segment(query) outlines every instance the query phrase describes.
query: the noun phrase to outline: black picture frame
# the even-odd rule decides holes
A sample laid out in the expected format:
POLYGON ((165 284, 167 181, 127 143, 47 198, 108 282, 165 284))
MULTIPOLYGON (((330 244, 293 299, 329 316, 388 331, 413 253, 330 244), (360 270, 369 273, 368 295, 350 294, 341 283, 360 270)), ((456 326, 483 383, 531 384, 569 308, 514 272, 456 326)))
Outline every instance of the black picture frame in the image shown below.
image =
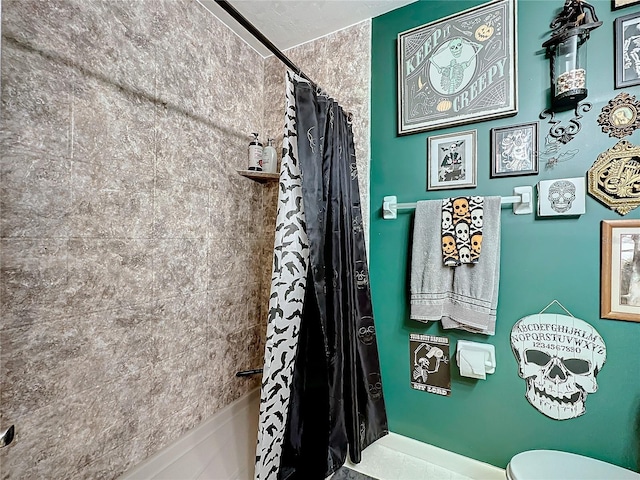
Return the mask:
POLYGON ((517 57, 516 0, 494 0, 489 2, 398 34, 397 44, 398 60, 398 135, 404 135, 473 123, 517 114, 517 57))
POLYGON ((614 20, 615 44, 614 52, 615 60, 615 89, 619 89, 637 85, 640 85, 640 50, 633 52, 635 48, 636 42, 640 43, 640 30, 636 30, 640 23, 640 12, 636 12, 631 14, 619 17, 614 20), (634 36, 634 31, 639 33, 634 36))
POLYGON ((508 177, 539 174, 539 132, 538 121, 524 124, 513 125, 491 129, 491 167, 490 178, 508 177))
POLYGON ((612 0, 611 3, 611 7, 612 11, 618 10, 620 9, 629 7, 635 5, 640 4, 640 0, 612 0))

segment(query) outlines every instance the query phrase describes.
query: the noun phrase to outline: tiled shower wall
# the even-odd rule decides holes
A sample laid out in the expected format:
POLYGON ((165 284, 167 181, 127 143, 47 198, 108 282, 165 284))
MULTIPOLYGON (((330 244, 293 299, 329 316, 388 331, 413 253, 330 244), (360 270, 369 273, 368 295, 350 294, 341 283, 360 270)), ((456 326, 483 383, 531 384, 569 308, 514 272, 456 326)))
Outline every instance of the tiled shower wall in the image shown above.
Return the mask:
MULTIPOLYGON (((13 445, 0 450, 0 471, 2 479, 63 478, 112 479, 120 475, 258 384, 258 379, 235 379, 235 370, 261 366, 277 185, 261 185, 238 175, 235 170, 246 168, 246 148, 250 131, 281 137, 284 93, 270 78, 277 67, 257 54, 194 0, 2 0, 2 89, 0 153, 0 382, 0 429, 15 423, 18 433, 13 445), (282 103, 271 107, 273 97, 282 103)), ((322 81, 333 74, 331 49, 347 53, 344 43, 363 42, 359 47, 369 52, 369 21, 349 35, 348 29, 303 47, 321 44, 320 71, 299 62, 308 74, 327 74, 317 80, 350 109, 359 108, 356 140, 366 151, 359 162, 366 173, 368 163, 368 62, 363 76, 344 86, 322 81)))
MULTIPOLYGON (((325 92, 338 101, 345 111, 352 114, 352 120, 365 233, 368 240, 369 210, 369 190, 370 140, 369 136, 370 98, 370 80, 371 58, 370 53, 371 21, 367 20, 355 25, 286 51, 287 56, 325 92)), ((285 109, 282 94, 284 87, 285 68, 273 55, 265 60, 265 127, 268 132, 280 132, 285 109)), ((281 146, 282 135, 278 137, 281 146)))

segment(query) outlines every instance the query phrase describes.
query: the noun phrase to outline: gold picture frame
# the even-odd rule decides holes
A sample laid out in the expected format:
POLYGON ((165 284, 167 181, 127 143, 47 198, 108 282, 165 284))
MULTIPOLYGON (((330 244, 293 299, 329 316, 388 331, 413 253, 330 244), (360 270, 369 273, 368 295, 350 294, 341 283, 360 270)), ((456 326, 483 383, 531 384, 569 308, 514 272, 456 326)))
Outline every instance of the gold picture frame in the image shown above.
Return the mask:
POLYGON ((636 97, 623 92, 618 95, 607 103, 602 109, 597 121, 604 133, 608 133, 610 137, 622 138, 631 135, 636 129, 640 128, 640 102, 636 101, 636 97))
POLYGON ((640 274, 640 220, 603 220, 601 224, 601 318, 627 321, 640 322, 640 281, 636 280, 636 274, 640 274))

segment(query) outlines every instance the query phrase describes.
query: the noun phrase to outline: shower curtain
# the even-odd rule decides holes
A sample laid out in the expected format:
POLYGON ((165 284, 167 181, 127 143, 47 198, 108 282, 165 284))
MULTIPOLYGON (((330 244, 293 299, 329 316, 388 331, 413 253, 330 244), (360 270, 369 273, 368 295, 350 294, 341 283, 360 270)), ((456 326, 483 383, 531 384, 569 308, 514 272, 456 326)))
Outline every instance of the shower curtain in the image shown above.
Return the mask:
POLYGON ((310 84, 287 71, 285 129, 280 177, 277 219, 263 376, 255 476, 256 480, 324 479, 343 465, 348 451, 353 462, 359 462, 362 450, 388 432, 371 301, 352 131, 345 112, 333 99, 318 94, 310 84))

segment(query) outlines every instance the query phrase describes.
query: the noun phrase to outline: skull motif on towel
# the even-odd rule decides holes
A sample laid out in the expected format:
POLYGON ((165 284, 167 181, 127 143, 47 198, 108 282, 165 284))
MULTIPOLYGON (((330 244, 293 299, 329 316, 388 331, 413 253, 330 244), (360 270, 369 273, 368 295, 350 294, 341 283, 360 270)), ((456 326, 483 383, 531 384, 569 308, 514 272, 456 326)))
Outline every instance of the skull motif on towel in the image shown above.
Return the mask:
POLYGON ((526 397, 530 404, 546 416, 558 420, 575 418, 584 414, 586 410, 585 403, 588 394, 597 392, 598 385, 596 377, 606 361, 606 346, 601 336, 591 325, 579 319, 563 315, 547 314, 538 314, 522 318, 513 327, 511 333, 512 350, 519 366, 519 375, 526 383, 526 397))
POLYGON ((480 253, 483 219, 483 197, 472 196, 443 199, 441 218, 441 233, 443 241, 442 245, 443 261, 446 266, 455 267, 465 264, 477 263, 480 253), (471 237, 477 238, 475 249, 471 246, 471 237))

